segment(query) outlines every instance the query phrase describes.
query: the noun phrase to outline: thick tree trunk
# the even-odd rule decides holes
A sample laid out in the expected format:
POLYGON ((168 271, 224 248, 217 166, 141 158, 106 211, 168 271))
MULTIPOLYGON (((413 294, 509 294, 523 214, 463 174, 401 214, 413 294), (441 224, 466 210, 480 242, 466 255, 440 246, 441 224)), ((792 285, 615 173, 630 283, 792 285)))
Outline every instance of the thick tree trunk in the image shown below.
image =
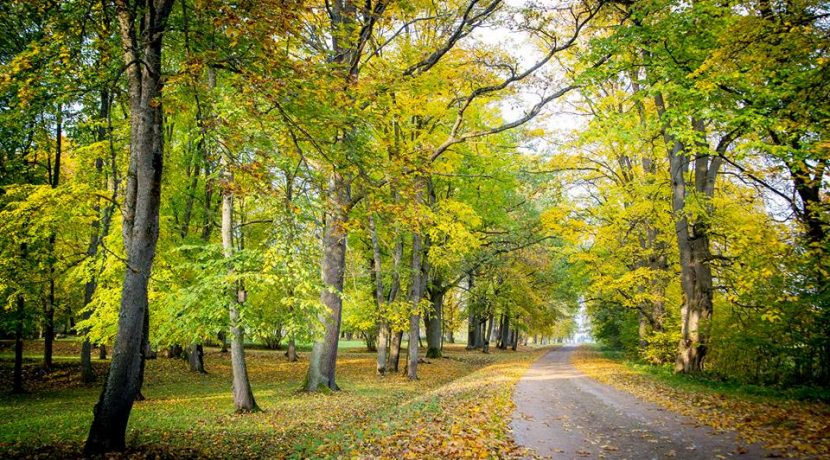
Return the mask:
POLYGON ((322 385, 332 390, 338 390, 335 379, 335 375, 342 310, 342 295, 345 269, 348 211, 350 205, 346 183, 338 173, 332 173, 328 189, 328 204, 323 245, 323 257, 321 268, 324 287, 320 300, 326 307, 329 313, 318 319, 325 325, 325 334, 323 342, 313 343, 305 386, 307 391, 317 391, 322 385))
POLYGON ((25 299, 22 294, 18 294, 16 300, 16 312, 15 343, 15 352, 13 376, 13 384, 12 393, 19 394, 25 392, 23 385, 22 371, 23 353, 24 344, 23 339, 25 316, 25 299))
MULTIPOLYGON (((672 195, 672 207, 680 257, 681 283, 683 298, 681 309, 681 334, 675 366, 675 372, 695 373, 703 370, 704 359, 707 353, 709 321, 712 313, 712 276, 710 264, 709 231, 706 215, 699 217, 693 222, 689 222, 689 214, 685 208, 690 186, 697 199, 704 201, 706 213, 711 213, 711 199, 714 193, 716 179, 722 159, 718 156, 710 156, 705 124, 702 120, 693 118, 690 123, 698 138, 695 143, 696 149, 691 149, 668 131, 668 120, 664 120, 662 132, 668 152, 672 195), (694 166, 691 182, 688 187, 686 175, 693 160, 694 166)), ((655 106, 661 118, 665 118, 666 106, 662 94, 657 92, 654 97, 655 106)), ((715 150, 722 155, 734 138, 734 133, 729 133, 720 140, 715 150)))
POLYGON ((476 315, 471 312, 468 316, 468 325, 467 344, 466 349, 471 350, 476 348, 478 325, 478 319, 476 315))
POLYGON ((207 373, 204 366, 204 350, 201 344, 194 343, 189 346, 188 354, 188 358, 189 368, 191 372, 196 372, 201 374, 205 374, 207 373))
POLYGON ((475 349, 482 349, 484 345, 484 331, 487 320, 487 318, 482 318, 478 317, 477 320, 475 342, 475 349))
POLYGON ((442 349, 443 305, 445 290, 440 284, 440 279, 437 279, 433 282, 440 285, 433 286, 430 296, 430 301, 432 309, 427 316, 427 329, 426 333, 427 339, 427 347, 426 358, 438 358, 442 356, 442 349))
POLYGON ((419 307, 422 295, 423 286, 421 276, 423 275, 422 258, 422 242, 420 234, 416 233, 413 234, 411 269, 411 284, 410 299, 412 311, 410 318, 408 353, 407 374, 408 380, 417 380, 418 350, 420 335, 420 320, 419 307))
POLYGON ((99 360, 105 360, 108 358, 106 345, 102 344, 99 347, 99 360))
POLYGON ((398 331, 393 334, 390 349, 388 372, 395 373, 399 371, 399 363, 403 332, 398 331))
POLYGON ((130 131, 130 159, 127 191, 123 206, 123 231, 127 260, 113 358, 105 385, 94 411, 94 417, 84 449, 85 457, 125 449, 125 431, 134 400, 141 386, 143 322, 146 314, 148 286, 157 243, 163 151, 163 119, 161 105, 161 54, 163 33, 173 0, 154 0, 152 7, 134 9, 123 0, 116 3, 129 82, 131 133, 130 131), (137 35, 136 28, 137 21, 142 31, 137 35), (144 17, 138 19, 136 11, 144 17))

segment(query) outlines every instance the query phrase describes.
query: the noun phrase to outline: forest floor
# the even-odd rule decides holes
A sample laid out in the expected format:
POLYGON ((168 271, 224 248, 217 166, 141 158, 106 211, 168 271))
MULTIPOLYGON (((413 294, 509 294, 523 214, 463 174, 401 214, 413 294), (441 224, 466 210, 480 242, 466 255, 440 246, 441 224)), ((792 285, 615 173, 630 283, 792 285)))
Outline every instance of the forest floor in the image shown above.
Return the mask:
MULTIPOLYGON (((131 458, 491 458, 521 457, 530 455, 514 443, 508 427, 513 406, 511 396, 515 382, 544 351, 522 347, 518 352, 494 350, 488 355, 447 344, 444 358, 432 359, 419 367, 419 381, 411 382, 400 374, 378 377, 374 370, 375 354, 356 347, 343 349, 338 360, 337 376, 342 392, 310 394, 299 391, 307 365, 303 352, 298 363, 288 363, 282 351, 250 350, 247 355, 250 378, 261 413, 233 415, 229 354, 206 348, 205 358, 208 375, 190 373, 184 360, 163 358, 149 361, 143 391, 148 400, 135 403, 128 430, 129 451, 122 457, 131 458)), ((92 410, 102 384, 84 385, 80 381, 76 341, 59 341, 56 348, 55 370, 47 374, 40 370, 36 354, 27 354, 26 373, 27 395, 9 395, 12 364, 6 352, 0 353, 0 458, 77 458, 91 421, 92 410)), ((95 360, 97 374, 104 375, 107 362, 95 360)), ((37 342, 25 344, 30 353, 39 352, 37 342)))
POLYGON ((828 458, 830 454, 830 405, 818 402, 799 401, 782 397, 745 395, 721 390, 716 386, 698 382, 684 382, 649 374, 618 361, 605 358, 598 352, 584 346, 578 349, 561 349, 550 352, 534 364, 517 386, 515 396, 517 407, 512 425, 518 443, 532 448, 540 455, 558 458, 679 458, 688 459, 790 457, 797 458, 828 458))

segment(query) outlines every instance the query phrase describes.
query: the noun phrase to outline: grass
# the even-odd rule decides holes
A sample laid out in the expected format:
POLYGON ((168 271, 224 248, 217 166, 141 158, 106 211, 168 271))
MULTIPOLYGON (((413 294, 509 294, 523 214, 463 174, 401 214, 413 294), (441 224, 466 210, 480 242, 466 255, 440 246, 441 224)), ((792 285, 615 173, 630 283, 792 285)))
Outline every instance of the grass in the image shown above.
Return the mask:
POLYGON ((593 350, 601 352, 603 357, 621 362, 633 371, 653 377, 665 384, 680 389, 687 389, 693 391, 709 391, 721 394, 762 401, 767 400, 777 400, 782 401, 789 400, 830 402, 830 388, 823 388, 812 386, 794 386, 760 385, 741 382, 718 374, 706 373, 690 376, 675 373, 672 365, 658 366, 631 359, 623 352, 615 350, 605 349, 595 346, 593 350))
MULTIPOLYGON (((207 348, 205 356, 207 376, 188 372, 184 360, 160 358, 148 362, 143 392, 148 399, 135 404, 128 429, 129 455, 168 458, 293 458, 353 456, 348 452, 374 452, 387 436, 408 439, 406 434, 454 406, 457 412, 480 394, 492 394, 490 412, 509 410, 509 393, 520 372, 540 353, 529 348, 518 352, 495 351, 489 355, 465 351, 462 346, 447 346, 446 359, 435 359, 419 367, 419 381, 411 382, 401 375, 375 376, 375 354, 365 352, 365 348, 344 347, 338 359, 337 378, 343 391, 330 394, 308 394, 299 391, 307 365, 304 352, 297 363, 288 363, 280 350, 250 350, 247 355, 249 371, 256 400, 263 413, 234 415, 230 389, 230 354, 207 348)), ((0 457, 77 457, 89 426, 101 383, 83 385, 79 380, 78 361, 57 361, 55 371, 47 374, 37 371, 40 361, 27 365, 27 387, 32 392, 22 395, 0 394, 0 457)), ((479 443, 482 454, 516 450, 505 437, 509 416, 492 425, 493 438, 479 443)), ((60 356, 71 356, 72 342, 62 341, 56 349, 60 356)), ((3 379, 10 379, 11 362, 2 361, 3 379)), ((97 374, 104 375, 106 363, 95 360, 97 374)), ((7 389, 10 382, 0 381, 7 389)))

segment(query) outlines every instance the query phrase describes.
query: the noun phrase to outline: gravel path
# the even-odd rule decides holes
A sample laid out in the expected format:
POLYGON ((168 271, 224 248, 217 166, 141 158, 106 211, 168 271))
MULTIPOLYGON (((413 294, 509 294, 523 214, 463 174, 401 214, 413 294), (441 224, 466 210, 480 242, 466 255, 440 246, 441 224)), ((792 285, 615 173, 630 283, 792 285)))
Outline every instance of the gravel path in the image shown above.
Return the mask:
POLYGON ((734 433, 715 433, 710 428, 701 426, 692 419, 668 411, 656 405, 589 378, 570 365, 571 348, 561 348, 549 352, 532 365, 517 385, 513 396, 516 406, 511 425, 517 443, 535 450, 539 455, 556 459, 590 459, 594 458, 642 460, 671 458, 678 459, 712 459, 727 458, 748 459, 765 458, 765 452, 757 446, 745 446, 737 441, 734 433))

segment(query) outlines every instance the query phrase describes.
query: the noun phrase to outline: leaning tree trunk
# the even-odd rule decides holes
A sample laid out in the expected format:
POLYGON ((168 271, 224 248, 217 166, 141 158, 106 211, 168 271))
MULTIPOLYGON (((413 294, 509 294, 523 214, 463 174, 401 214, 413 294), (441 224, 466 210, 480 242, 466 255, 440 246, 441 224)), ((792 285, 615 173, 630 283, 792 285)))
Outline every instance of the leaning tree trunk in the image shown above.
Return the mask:
POLYGON ((324 288, 321 294, 321 301, 329 311, 318 319, 326 326, 323 342, 314 342, 310 356, 305 388, 308 391, 315 391, 322 387, 327 387, 332 390, 338 390, 335 380, 335 373, 342 312, 342 295, 345 269, 348 211, 350 205, 346 183, 338 173, 332 173, 328 189, 328 206, 323 244, 323 257, 321 268, 324 288))
POLYGON ((128 182, 123 206, 123 232, 127 264, 124 277, 120 311, 112 361, 106 382, 94 411, 94 417, 84 449, 85 457, 124 449, 126 429, 133 403, 141 387, 140 374, 143 356, 142 341, 144 330, 143 325, 148 306, 148 287, 158 236, 163 150, 163 134, 161 61, 162 39, 173 0, 153 0, 151 5, 136 8, 125 0, 117 0, 116 5, 129 83, 130 113, 131 126, 128 182))

